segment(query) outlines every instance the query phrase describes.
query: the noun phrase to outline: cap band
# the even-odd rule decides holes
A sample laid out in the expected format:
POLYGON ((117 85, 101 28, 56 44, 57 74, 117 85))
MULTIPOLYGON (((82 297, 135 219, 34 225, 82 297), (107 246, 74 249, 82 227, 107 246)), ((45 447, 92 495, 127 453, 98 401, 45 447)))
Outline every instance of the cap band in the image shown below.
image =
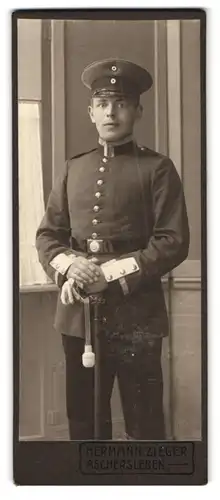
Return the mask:
POLYGON ((121 77, 113 77, 109 76, 107 77, 103 77, 93 82, 91 88, 93 96, 101 93, 107 94, 107 93, 123 95, 136 95, 134 96, 140 95, 140 90, 134 82, 125 78, 121 77))
POLYGON ((127 98, 134 99, 139 99, 139 94, 119 92, 120 91, 113 91, 106 89, 96 89, 92 94, 92 98, 99 97, 107 98, 110 97, 116 97, 123 98, 121 97, 127 98))

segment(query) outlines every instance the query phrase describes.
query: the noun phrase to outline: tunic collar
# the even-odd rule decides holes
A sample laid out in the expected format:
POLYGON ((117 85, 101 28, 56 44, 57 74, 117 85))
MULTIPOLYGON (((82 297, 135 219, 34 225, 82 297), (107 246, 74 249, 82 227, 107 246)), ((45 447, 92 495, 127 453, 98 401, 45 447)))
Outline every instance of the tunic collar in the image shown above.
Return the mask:
POLYGON ((99 138, 98 149, 98 150, 102 156, 109 157, 113 157, 122 154, 126 154, 130 153, 134 150, 135 146, 135 142, 133 136, 131 135, 120 141, 112 143, 108 143, 99 138))

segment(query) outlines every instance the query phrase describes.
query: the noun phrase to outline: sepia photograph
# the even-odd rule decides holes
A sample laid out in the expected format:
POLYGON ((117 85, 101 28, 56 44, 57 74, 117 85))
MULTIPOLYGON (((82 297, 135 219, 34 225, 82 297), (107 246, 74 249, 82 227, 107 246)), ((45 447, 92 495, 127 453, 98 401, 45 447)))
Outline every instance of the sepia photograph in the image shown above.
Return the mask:
POLYGON ((202 263, 203 227, 206 221, 202 219, 202 176, 206 174, 202 156, 202 120, 201 17, 171 16, 127 19, 116 15, 109 19, 69 15, 23 16, 21 12, 16 20, 17 72, 17 143, 19 304, 18 391, 18 442, 67 442, 73 441, 156 442, 183 443, 201 442, 203 438, 203 398, 207 388, 203 384, 204 336, 202 332, 202 263))

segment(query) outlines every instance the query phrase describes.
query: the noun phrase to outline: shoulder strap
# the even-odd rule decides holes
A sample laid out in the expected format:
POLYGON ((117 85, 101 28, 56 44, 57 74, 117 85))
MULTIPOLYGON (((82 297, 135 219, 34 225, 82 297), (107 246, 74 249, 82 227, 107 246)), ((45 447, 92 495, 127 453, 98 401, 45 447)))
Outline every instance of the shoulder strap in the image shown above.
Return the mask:
POLYGON ((89 150, 81 153, 79 153, 70 158, 69 161, 73 159, 75 159, 87 154, 88 154, 96 150, 97 150, 97 148, 93 148, 89 150))

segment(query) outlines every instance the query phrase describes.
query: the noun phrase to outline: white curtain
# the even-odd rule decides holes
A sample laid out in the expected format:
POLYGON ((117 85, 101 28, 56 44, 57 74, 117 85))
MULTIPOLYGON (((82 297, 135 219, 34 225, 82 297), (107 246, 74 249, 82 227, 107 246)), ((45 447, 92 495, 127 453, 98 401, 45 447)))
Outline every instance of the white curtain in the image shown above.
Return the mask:
POLYGON ((40 133, 41 129, 40 120, 40 104, 37 102, 19 102, 18 107, 18 137, 19 159, 19 254, 20 276, 20 285, 30 285, 48 283, 47 277, 38 261, 38 258, 35 246, 35 240, 36 230, 44 214, 44 203, 43 192, 41 146, 41 140, 40 133))

